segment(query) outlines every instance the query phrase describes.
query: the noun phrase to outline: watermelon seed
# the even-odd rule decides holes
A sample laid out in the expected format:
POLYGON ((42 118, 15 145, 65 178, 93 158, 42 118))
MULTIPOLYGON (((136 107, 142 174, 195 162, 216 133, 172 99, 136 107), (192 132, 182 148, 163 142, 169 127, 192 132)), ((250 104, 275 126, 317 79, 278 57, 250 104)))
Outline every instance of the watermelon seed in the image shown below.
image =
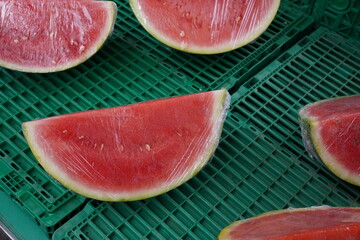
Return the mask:
POLYGON ((100 151, 102 151, 104 147, 104 144, 101 144, 100 151))
POLYGON ((21 38, 22 40, 26 40, 29 39, 25 36, 22 36, 21 38))
POLYGON ((183 12, 182 16, 186 18, 187 19, 191 18, 190 17, 190 11, 187 11, 183 12))
POLYGON ((147 151, 150 151, 151 150, 150 145, 146 144, 145 146, 147 151))
POLYGON ((177 135, 181 137, 182 135, 180 132, 176 131, 177 135))
POLYGON ((94 146, 94 150, 96 148, 97 144, 95 142, 94 146))
POLYGON ((70 44, 73 45, 77 46, 78 44, 76 41, 72 40, 71 39, 70 44))
POLYGON ((185 32, 183 31, 180 32, 180 37, 185 37, 185 32))
POLYGON ((123 153, 124 149, 124 147, 121 143, 120 147, 120 151, 122 151, 123 153))
POLYGON ((85 46, 83 45, 81 45, 79 49, 80 53, 81 52, 85 50, 85 46))
POLYGON ((49 35, 50 38, 53 38, 54 36, 54 32, 51 32, 49 35))
POLYGON ((16 39, 15 38, 14 43, 18 43, 19 41, 20 40, 16 39))
POLYGON ((143 149, 140 145, 140 150, 142 153, 143 149))
POLYGON ((64 134, 68 132, 67 130, 63 130, 62 133, 64 134))
POLYGON ((83 139, 84 137, 85 136, 80 136, 79 139, 83 139))

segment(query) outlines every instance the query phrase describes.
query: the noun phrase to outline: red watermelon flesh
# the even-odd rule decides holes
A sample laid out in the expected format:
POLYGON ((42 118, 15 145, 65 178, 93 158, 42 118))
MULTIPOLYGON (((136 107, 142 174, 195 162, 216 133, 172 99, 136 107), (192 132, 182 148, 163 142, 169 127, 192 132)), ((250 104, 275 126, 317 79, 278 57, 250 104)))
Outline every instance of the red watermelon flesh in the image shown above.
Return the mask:
POLYGON ((194 53, 211 54, 224 52, 232 50, 242 46, 254 40, 266 30, 275 16, 280 4, 280 0, 251 0, 249 1, 241 0, 164 0, 160 1, 156 0, 130 0, 130 4, 136 16, 145 29, 156 38, 171 47, 184 51, 194 53))
POLYGON ((224 240, 311 240, 323 240, 327 239, 336 240, 355 240, 360 239, 360 208, 344 207, 313 207, 311 208, 289 209, 269 212, 255 217, 235 222, 223 230, 219 235, 219 239, 224 240))
POLYGON ((117 11, 116 4, 108 1, 64 0, 60 1, 48 0, 26 0, 22 1, 14 0, 0 0, 0 65, 7 68, 25 72, 52 72, 64 70, 80 64, 95 54, 112 32, 117 11))
POLYGON ((182 96, 150 101, 106 109, 86 111, 31 121, 23 124, 24 134, 35 156, 47 172, 70 189, 85 196, 101 200, 112 201, 122 201, 142 199, 154 196, 172 189, 178 186, 189 179, 201 169, 213 154, 220 138, 221 131, 229 103, 229 96, 226 90, 214 91, 182 96))
POLYGON ((324 100, 307 105, 299 111, 301 122, 304 143, 310 155, 321 160, 333 173, 342 179, 352 184, 360 186, 360 95, 354 95, 356 96, 342 97, 324 100))

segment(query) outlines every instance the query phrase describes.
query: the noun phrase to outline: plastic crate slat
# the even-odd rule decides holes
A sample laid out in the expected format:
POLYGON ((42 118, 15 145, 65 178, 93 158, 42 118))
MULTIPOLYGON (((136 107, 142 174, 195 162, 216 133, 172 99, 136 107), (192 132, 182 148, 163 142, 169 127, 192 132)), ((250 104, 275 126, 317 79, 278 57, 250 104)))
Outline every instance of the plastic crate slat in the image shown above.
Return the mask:
POLYGON ((292 206, 304 206, 312 204, 348 205, 357 206, 359 199, 356 189, 338 180, 318 163, 310 160, 300 141, 296 110, 306 103, 334 96, 360 93, 360 54, 358 37, 360 32, 358 0, 350 0, 347 8, 340 11, 341 2, 300 0, 283 1, 276 17, 266 32, 247 46, 228 53, 212 56, 189 55, 164 46, 146 32, 135 18, 127 2, 116 1, 119 7, 119 13, 114 32, 102 49, 88 61, 70 70, 52 74, 27 74, 0 68, 0 129, 0 188, 13 198, 18 205, 31 215, 50 236, 57 229, 54 239, 90 239, 95 238, 123 239, 128 238, 169 239, 173 238, 204 239, 215 238, 220 229, 234 220, 251 216, 269 210, 292 206), (32 156, 21 133, 21 123, 32 119, 94 108, 103 108, 157 98, 222 88, 229 88, 233 94, 231 111, 225 124, 221 141, 213 160, 193 179, 165 195, 135 203, 99 203, 92 200, 82 208, 85 199, 65 189, 45 173, 32 156), (323 28, 305 37, 316 26, 313 17, 302 13, 307 12, 316 18, 317 23, 333 29, 344 35, 349 35, 353 40, 347 39, 323 28))
MULTIPOLYGON (((248 91, 234 92, 235 99, 228 117, 225 123, 222 138, 214 159, 193 179, 167 194, 152 199, 144 200, 145 205, 133 206, 135 211, 146 212, 152 216, 157 216, 156 211, 161 209, 160 225, 162 230, 157 232, 160 238, 182 237, 194 239, 215 238, 220 229, 232 221, 274 209, 289 207, 297 207, 326 204, 359 206, 355 187, 341 181, 328 172, 323 165, 310 159, 302 145, 297 117, 297 110, 306 103, 329 97, 360 92, 359 85, 354 84, 354 81, 360 83, 358 61, 347 63, 348 59, 354 59, 360 48, 351 41, 324 29, 320 29, 307 38, 306 44, 296 45, 281 56, 271 65, 248 81, 257 83, 249 85, 248 91), (343 45, 356 46, 352 51, 336 51, 343 45), (333 39, 338 40, 336 45, 324 43, 324 39, 333 39), (172 219, 179 226, 175 228, 166 219, 172 219), (168 228, 173 232, 163 231, 168 228)), ((76 218, 72 220, 92 225, 92 219, 76 218)), ((76 231, 78 226, 64 224, 63 230, 76 231)), ((118 204, 100 203, 106 209, 118 204)), ((96 217, 101 213, 95 210, 91 213, 96 217)), ((154 236, 151 230, 146 236, 154 236)), ((146 215, 139 215, 145 220, 146 215)), ((148 227, 159 228, 150 224, 148 227)), ((117 220, 109 219, 112 223, 117 220)))
POLYGON ((349 36, 355 39, 359 39, 360 35, 360 3, 358 0, 342 1, 337 1, 323 0, 315 3, 315 5, 312 10, 312 15, 316 16, 318 24, 332 29, 343 35, 349 36))
MULTIPOLYGON (((64 216, 52 214, 53 209, 45 206, 46 198, 52 196, 44 186, 44 182, 39 183, 40 189, 35 188, 36 183, 47 175, 37 178, 38 171, 42 171, 38 164, 33 168, 28 167, 35 162, 26 146, 25 142, 21 134, 21 123, 32 119, 84 110, 96 107, 107 107, 150 99, 201 91, 212 88, 218 88, 231 78, 228 87, 232 86, 235 82, 228 72, 234 72, 243 67, 250 66, 253 61, 259 61, 263 57, 265 49, 273 49, 294 39, 296 35, 308 28, 313 22, 311 17, 301 15, 284 3, 279 11, 279 15, 267 32, 266 32, 253 43, 241 50, 217 56, 199 56, 186 54, 169 49, 154 39, 142 29, 127 3, 117 1, 121 15, 117 20, 114 32, 106 44, 94 57, 82 64, 70 70, 51 74, 26 74, 19 72, 0 69, 0 101, 2 109, 6 110, 0 123, 3 128, 0 143, 1 151, 9 151, 6 169, 11 168, 11 174, 19 176, 13 179, 22 179, 20 184, 29 184, 27 178, 35 182, 30 188, 30 194, 25 194, 17 186, 7 194, 19 194, 22 200, 17 202, 33 215, 42 225, 46 215, 54 218, 46 221, 46 225, 56 225, 64 216), (23 164, 16 164, 21 158, 25 158, 23 164), (14 146, 14 142, 21 142, 21 147, 14 146), (39 209, 33 207, 34 203, 38 204, 39 209), (30 201, 25 201, 28 196, 30 201)), ((68 198, 74 199, 73 211, 80 206, 84 199, 73 196, 68 198)), ((61 198, 55 204, 61 213, 61 198)), ((53 178, 49 177, 46 181, 54 182, 53 178)), ((50 182, 46 187, 52 189, 50 182)), ((271 55, 276 56, 280 52, 276 52, 271 55)), ((264 60, 262 65, 267 64, 264 60)), ((3 174, 8 173, 7 169, 3 174)))

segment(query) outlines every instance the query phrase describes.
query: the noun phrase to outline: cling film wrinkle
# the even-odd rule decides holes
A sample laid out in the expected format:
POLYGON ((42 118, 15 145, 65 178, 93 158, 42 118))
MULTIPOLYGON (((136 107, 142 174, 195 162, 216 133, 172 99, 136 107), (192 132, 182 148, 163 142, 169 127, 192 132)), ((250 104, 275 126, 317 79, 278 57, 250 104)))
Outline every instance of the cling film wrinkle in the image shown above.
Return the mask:
POLYGON ((48 173, 65 186, 77 193, 92 198, 105 201, 129 201, 148 198, 170 190, 190 179, 206 164, 214 152, 218 142, 230 99, 226 90, 219 90, 190 95, 150 101, 105 109, 92 110, 31 121, 23 124, 24 134, 32 151, 40 164, 48 173))
POLYGON ((93 1, 43 1, 29 0, 25 1, 7 0, 0 0, 0 14, 1 19, 0 32, 0 65, 12 69, 28 72, 50 72, 63 70, 78 64, 84 61, 94 54, 103 43, 112 30, 114 22, 113 19, 116 15, 115 8, 115 3, 107 1, 103 2, 93 1))
MULTIPOLYGON (((52 74, 30 74, 14 71, 0 67, 0 91, 2 112, 0 118, 0 189, 48 235, 48 239, 60 240, 89 239, 215 239, 221 230, 233 221, 254 216, 268 210, 326 204, 335 206, 359 206, 358 188, 339 179, 333 175, 322 165, 309 157, 302 143, 296 112, 302 105, 323 98, 359 93, 359 55, 358 0, 343 1, 319 0, 315 1, 303 0, 283 0, 277 16, 267 30, 253 42, 237 50, 212 56, 202 56, 184 53, 170 49, 146 33, 139 23, 129 5, 134 1, 116 1, 120 13, 116 21, 114 33, 98 54, 75 68, 52 74), (34 158, 20 131, 22 122, 39 118, 95 108, 110 107, 145 100, 220 88, 228 88, 232 94, 232 107, 224 125, 224 133, 216 153, 211 162, 190 181, 167 193, 140 201, 118 203, 90 200, 70 190, 49 176, 34 158), (323 9, 317 8, 319 2, 323 9)), ((194 17, 192 31, 172 25, 178 35, 184 42, 184 50, 191 44, 184 40, 205 24, 204 20, 194 17)), ((85 134, 79 134, 77 138, 100 152, 101 144, 86 141, 85 134)), ((4 22, 4 16, 9 16, 8 8, 1 8, 6 1, 0 1, 0 27, 4 22)), ((231 13, 224 8, 230 1, 213 1, 223 5, 216 9, 217 13, 231 13)), ((120 138, 114 138, 120 154, 128 150, 127 146, 121 143, 120 138)), ((140 145, 144 150, 156 151, 155 145, 144 141, 140 145)), ((82 163, 90 170, 93 163, 87 159, 90 164, 82 163)), ((24 224, 18 230, 29 229, 29 225, 24 224)), ((165 15, 158 18, 165 22, 169 18, 165 15)), ((207 4, 202 4, 201 12, 205 12, 207 4)), ((181 129, 176 129, 175 134, 181 134, 181 129)), ((146 26, 152 21, 144 19, 146 26)), ((0 209, 6 204, 1 200, 0 209)), ((86 12, 81 11, 87 21, 86 12)), ((80 165, 76 162, 75 172, 80 165)), ((184 12, 184 17, 192 15, 184 12)), ((24 220, 18 216, 17 222, 24 220)))
MULTIPOLYGON (((189 144, 185 151, 169 175, 166 182, 170 182, 169 183, 168 189, 172 189, 173 184, 174 185, 178 185, 180 181, 181 182, 184 180, 176 176, 179 176, 185 170, 184 167, 189 165, 191 156, 198 153, 203 149, 208 149, 205 145, 212 141, 212 139, 208 139, 207 136, 209 136, 210 131, 212 131, 212 124, 210 121, 204 129, 199 129, 199 132, 196 134, 200 136, 195 140, 195 139, 192 139, 189 144), (178 179, 174 182, 173 179, 178 179)), ((200 165, 195 167, 193 168, 195 169, 201 168, 204 166, 200 165)), ((204 164, 202 162, 198 164, 204 164)))
POLYGON ((259 37, 267 28, 275 16, 279 6, 280 0, 267 0, 269 1, 255 0, 246 1, 240 0, 209 0, 205 6, 202 2, 194 1, 178 1, 170 0, 160 1, 138 0, 131 0, 130 3, 134 11, 135 15, 146 30, 163 43, 171 47, 187 52, 193 53, 212 54, 226 52, 244 46, 259 37))
MULTIPOLYGON (((199 128, 196 134, 196 138, 192 139, 189 143, 186 149, 176 165, 168 176, 167 181, 169 184, 168 190, 172 189, 174 185, 178 185, 185 180, 177 176, 181 176, 184 171, 188 171, 183 166, 190 166, 191 157, 200 153, 204 159, 212 156, 215 150, 212 146, 217 146, 223 123, 227 115, 230 106, 231 96, 227 93, 223 101, 225 102, 219 107, 218 105, 214 106, 219 108, 210 109, 206 109, 205 112, 209 111, 213 113, 213 117, 207 121, 204 128, 199 128), (209 146, 211 150, 212 148, 211 152, 205 152, 209 150, 209 146)), ((192 167, 195 171, 184 177, 188 178, 196 174, 198 169, 202 169, 207 162, 205 161, 198 161, 199 166, 192 167)))
POLYGON ((219 240, 246 239, 260 240, 265 238, 282 239, 340 239, 342 238, 351 240, 359 237, 360 215, 360 209, 355 207, 340 207, 316 206, 305 208, 293 208, 275 211, 271 211, 254 217, 235 222, 223 230, 219 235, 219 240))

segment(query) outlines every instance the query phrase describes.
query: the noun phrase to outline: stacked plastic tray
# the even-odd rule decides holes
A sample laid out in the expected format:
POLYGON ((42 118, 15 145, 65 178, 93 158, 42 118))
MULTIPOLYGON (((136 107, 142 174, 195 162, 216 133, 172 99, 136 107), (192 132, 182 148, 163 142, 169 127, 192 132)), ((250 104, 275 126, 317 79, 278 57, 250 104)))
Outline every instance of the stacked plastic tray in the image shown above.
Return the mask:
POLYGON ((291 207, 302 207, 318 205, 343 206, 359 206, 359 189, 339 180, 318 162, 310 159, 302 144, 297 116, 297 110, 305 104, 316 100, 338 96, 356 94, 360 92, 360 43, 346 39, 336 33, 321 28, 304 38, 244 84, 234 93, 232 107, 224 128, 222 140, 214 158, 197 177, 167 194, 147 200, 130 203, 111 203, 92 201, 88 203, 84 209, 54 234, 54 239, 141 239, 215 239, 220 230, 239 218, 250 217, 266 211, 291 207))
POLYGON ((330 28, 341 34, 353 37, 355 39, 360 40, 360 1, 356 0, 329 0, 327 1, 318 1, 314 2, 313 15, 322 26, 325 26, 330 28))
MULTIPOLYGON (((335 1, 282 1, 279 12, 267 31, 253 43, 232 52, 210 56, 193 55, 176 51, 159 43, 144 31, 135 18, 127 2, 117 1, 119 12, 114 32, 103 48, 91 59, 75 68, 54 74, 26 74, 0 68, 0 189, 47 237, 56 240, 69 239, 216 239, 221 229, 236 220, 250 217, 269 210, 317 205, 346 206, 360 206, 359 189, 338 179, 320 163, 310 158, 302 145, 297 113, 298 109, 307 103, 326 98, 360 93, 360 77, 359 2, 355 0, 343 2, 335 1), (38 165, 22 135, 21 123, 32 119, 90 109, 109 107, 163 97, 199 92, 227 87, 232 95, 231 109, 226 120, 220 144, 213 159, 197 176, 181 186, 163 195, 141 201, 118 203, 101 202, 87 199, 68 190, 54 180, 38 165)), ((14 229, 20 239, 34 239, 29 232, 8 222, 9 228, 14 229)), ((0 221, 4 215, 0 209, 0 221)), ((30 226, 24 223, 23 228, 30 226)))

